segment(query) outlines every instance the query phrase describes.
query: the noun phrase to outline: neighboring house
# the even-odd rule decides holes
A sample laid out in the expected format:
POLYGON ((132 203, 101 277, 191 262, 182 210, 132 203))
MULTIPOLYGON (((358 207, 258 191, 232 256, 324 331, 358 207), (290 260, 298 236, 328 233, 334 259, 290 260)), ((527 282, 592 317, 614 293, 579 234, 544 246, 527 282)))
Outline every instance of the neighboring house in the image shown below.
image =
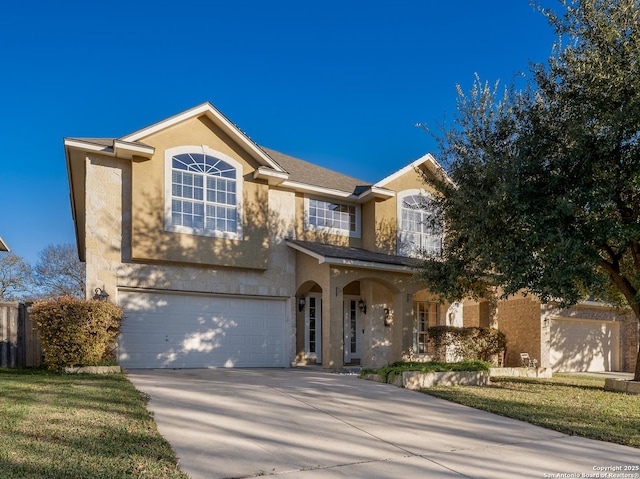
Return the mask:
MULTIPOLYGON (((210 104, 206 103, 121 138, 68 138, 64 140, 79 255, 87 267, 87 297, 101 287, 126 311, 117 353, 121 365, 131 368, 240 367, 287 367, 297 364, 317 363, 326 368, 339 368, 348 363, 374 368, 402 358, 407 351, 428 355, 426 328, 436 324, 490 326, 489 309, 485 303, 441 304, 414 280, 413 269, 419 248, 437 255, 441 244, 440 232, 428 227, 425 221, 431 214, 429 194, 420 176, 445 174, 430 153, 373 184, 259 146, 210 104)), ((539 342, 514 337, 513 348, 528 347, 532 357, 543 350, 544 308, 538 303, 533 333, 513 331, 539 342)), ((510 319, 499 319, 498 323, 508 328, 510 319)))
POLYGON ((9 247, 7 245, 0 236, 0 252, 7 252, 9 251, 9 247))

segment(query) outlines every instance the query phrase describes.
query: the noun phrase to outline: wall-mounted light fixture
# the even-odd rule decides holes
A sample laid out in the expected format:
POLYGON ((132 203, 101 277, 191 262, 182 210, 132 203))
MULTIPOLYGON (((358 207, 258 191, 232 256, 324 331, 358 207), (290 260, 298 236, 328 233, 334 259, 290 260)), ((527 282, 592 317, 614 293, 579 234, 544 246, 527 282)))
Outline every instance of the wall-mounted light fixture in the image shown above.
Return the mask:
POLYGON ((306 303, 306 299, 304 295, 302 295, 299 297, 298 304, 298 309, 300 312, 304 310, 306 303))
POLYGON ((109 297, 109 295, 105 290, 104 284, 102 288, 95 288, 94 293, 93 299, 96 300, 103 301, 107 301, 109 297))
POLYGON ((364 314, 366 314, 367 309, 366 304, 362 298, 358 301, 358 306, 360 311, 364 314))
POLYGON ((545 328, 548 328, 550 325, 550 319, 549 317, 545 317, 543 321, 543 324, 545 328))
POLYGON ((392 324, 393 320, 390 314, 390 312, 389 308, 384 308, 384 324, 387 328, 388 327, 392 324))

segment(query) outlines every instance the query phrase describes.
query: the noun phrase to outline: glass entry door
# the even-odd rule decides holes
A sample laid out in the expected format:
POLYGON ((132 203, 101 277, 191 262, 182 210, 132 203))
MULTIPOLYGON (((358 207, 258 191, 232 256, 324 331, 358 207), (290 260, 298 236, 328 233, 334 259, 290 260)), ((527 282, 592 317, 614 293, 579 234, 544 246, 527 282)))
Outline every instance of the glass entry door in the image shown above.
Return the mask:
POLYGON ((344 318, 343 326, 344 330, 344 342, 343 346, 344 354, 344 360, 345 364, 349 364, 355 359, 360 359, 360 346, 363 330, 362 332, 360 313, 358 306, 359 297, 346 297, 343 304, 344 318))
POLYGON ((315 359, 319 364, 322 360, 322 345, 321 341, 322 335, 321 327, 322 307, 322 302, 321 295, 310 294, 307 299, 305 307, 305 345, 306 357, 310 359, 315 359))

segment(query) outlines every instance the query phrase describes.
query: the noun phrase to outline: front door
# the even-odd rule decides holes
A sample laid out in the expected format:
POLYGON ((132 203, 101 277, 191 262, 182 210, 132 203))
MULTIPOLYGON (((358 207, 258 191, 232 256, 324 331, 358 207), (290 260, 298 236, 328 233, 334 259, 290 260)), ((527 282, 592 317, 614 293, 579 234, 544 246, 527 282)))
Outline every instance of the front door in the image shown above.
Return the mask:
POLYGON ((322 359, 321 354, 322 349, 321 336, 322 299, 320 294, 316 295, 310 294, 307 299, 305 310, 305 345, 306 357, 310 359, 315 359, 317 363, 321 363, 322 359))
POLYGON ((345 297, 343 309, 344 309, 344 321, 343 325, 344 329, 344 360, 345 364, 349 364, 355 359, 360 359, 361 328, 360 321, 360 313, 358 306, 359 297, 345 297))

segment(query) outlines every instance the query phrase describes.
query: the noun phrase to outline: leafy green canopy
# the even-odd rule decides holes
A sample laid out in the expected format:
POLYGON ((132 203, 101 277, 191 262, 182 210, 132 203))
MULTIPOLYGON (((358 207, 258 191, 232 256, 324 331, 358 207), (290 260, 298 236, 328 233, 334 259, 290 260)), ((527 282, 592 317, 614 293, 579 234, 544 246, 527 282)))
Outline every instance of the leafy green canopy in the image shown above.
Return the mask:
POLYGON ((640 317, 638 292, 640 267, 640 2, 636 0, 564 0, 561 14, 543 10, 559 37, 547 64, 532 65, 527 87, 519 90, 512 86, 501 91, 477 79, 468 95, 459 90, 458 111, 453 127, 445 128, 440 140, 441 160, 451 179, 425 179, 439 192, 436 199, 445 233, 442 258, 426 259, 420 275, 431 289, 450 301, 467 296, 480 297, 497 288, 507 296, 520 290, 537 295, 544 301, 555 300, 567 307, 593 293, 626 304, 640 317))

